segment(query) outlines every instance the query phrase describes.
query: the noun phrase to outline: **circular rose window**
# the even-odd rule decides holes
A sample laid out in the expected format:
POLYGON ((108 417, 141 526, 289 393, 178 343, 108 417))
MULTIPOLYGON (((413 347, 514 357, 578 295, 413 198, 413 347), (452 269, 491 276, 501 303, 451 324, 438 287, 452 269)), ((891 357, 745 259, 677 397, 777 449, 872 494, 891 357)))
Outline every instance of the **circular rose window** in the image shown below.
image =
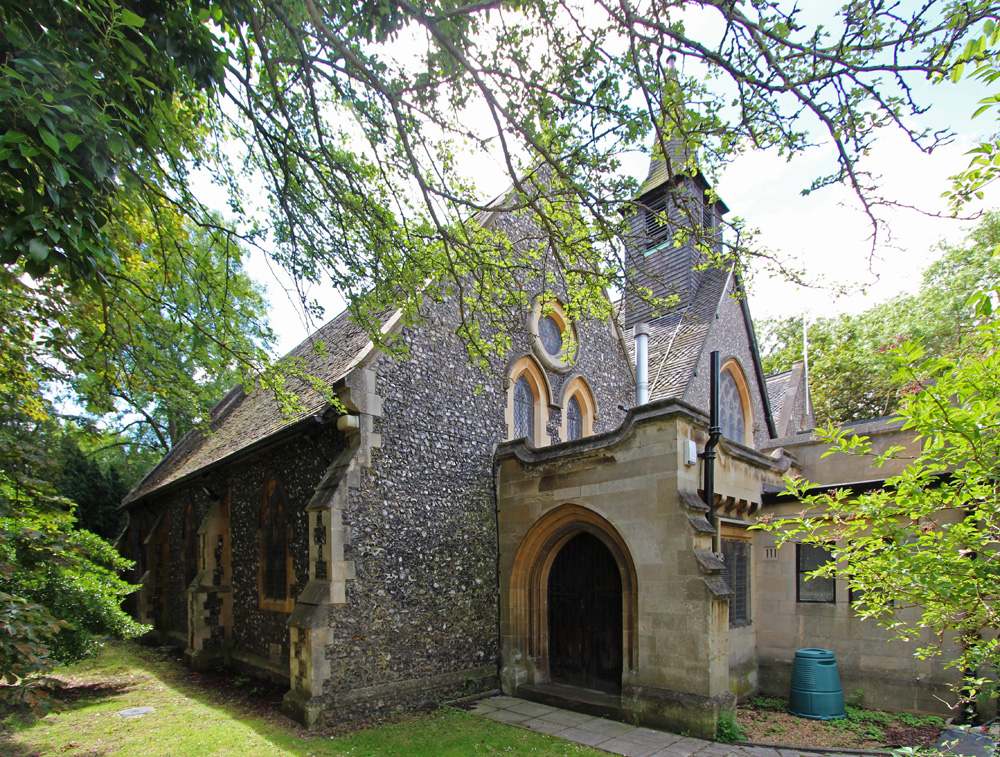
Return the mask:
POLYGON ((555 300, 542 306, 536 299, 529 321, 529 330, 533 338, 534 350, 540 361, 550 370, 561 373, 568 371, 573 365, 576 352, 576 331, 573 324, 568 318, 561 304, 555 300))
POLYGON ((546 315, 540 319, 538 325, 539 337, 546 352, 551 356, 558 357, 562 351, 563 345, 563 341, 562 332, 559 325, 552 316, 546 315))

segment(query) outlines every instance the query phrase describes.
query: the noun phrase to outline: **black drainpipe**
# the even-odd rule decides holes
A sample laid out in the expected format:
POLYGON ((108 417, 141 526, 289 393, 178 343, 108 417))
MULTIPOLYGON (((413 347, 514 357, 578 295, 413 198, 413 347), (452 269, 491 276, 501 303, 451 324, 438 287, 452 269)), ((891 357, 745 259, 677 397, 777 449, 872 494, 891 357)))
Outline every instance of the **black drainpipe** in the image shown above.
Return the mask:
POLYGON ((710 418, 709 437, 701 456, 704 461, 704 499, 709 508, 707 518, 711 525, 715 526, 714 501, 715 488, 714 481, 714 464, 716 457, 716 448, 722 433, 720 422, 720 372, 721 360, 719 351, 713 351, 710 355, 710 403, 709 414, 710 418))

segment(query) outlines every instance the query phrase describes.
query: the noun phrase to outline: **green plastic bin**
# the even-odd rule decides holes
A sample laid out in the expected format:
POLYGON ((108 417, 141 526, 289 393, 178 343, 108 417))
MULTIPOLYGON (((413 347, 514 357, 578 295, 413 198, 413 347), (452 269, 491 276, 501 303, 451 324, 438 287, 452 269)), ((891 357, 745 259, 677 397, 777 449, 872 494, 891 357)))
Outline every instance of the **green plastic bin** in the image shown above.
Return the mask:
POLYGON ((838 719, 846 716, 843 693, 834 652, 829 650, 808 648, 796 651, 793 666, 788 712, 793 715, 806 718, 822 720, 838 719))

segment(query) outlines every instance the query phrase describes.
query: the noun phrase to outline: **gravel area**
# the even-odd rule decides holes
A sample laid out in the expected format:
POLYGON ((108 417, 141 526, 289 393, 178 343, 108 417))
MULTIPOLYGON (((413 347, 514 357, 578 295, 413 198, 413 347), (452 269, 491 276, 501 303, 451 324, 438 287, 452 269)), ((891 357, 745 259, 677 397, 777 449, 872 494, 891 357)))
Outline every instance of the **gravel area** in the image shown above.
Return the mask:
POLYGON ((787 702, 777 697, 755 697, 738 709, 737 719, 744 733, 743 739, 752 742, 832 749, 883 750, 905 746, 925 747, 935 744, 943 726, 940 719, 848 707, 848 719, 821 721, 794 716, 786 713, 787 702))

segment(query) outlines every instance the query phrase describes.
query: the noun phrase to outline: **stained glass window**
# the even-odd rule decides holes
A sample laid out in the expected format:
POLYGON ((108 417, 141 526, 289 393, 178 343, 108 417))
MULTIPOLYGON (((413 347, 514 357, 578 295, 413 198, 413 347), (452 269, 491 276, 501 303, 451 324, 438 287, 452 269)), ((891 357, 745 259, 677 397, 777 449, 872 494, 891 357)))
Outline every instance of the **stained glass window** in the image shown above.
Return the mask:
POLYGON ((577 397, 573 396, 567 405, 566 411, 567 417, 567 439, 571 441, 582 438, 583 434, 583 418, 581 406, 577 397))
POLYGON ((262 561, 262 593, 265 598, 275 600, 285 600, 288 595, 288 581, 287 570, 288 554, 286 512, 286 506, 283 490, 276 478, 270 476, 265 484, 263 496, 261 517, 262 561))
POLYGON ((523 373, 515 382, 514 393, 514 438, 526 437, 533 442, 534 414, 535 398, 528 380, 523 373))
POLYGON ((539 336, 543 346, 547 353, 554 357, 559 356, 563 348, 563 341, 562 332, 556 320, 551 316, 544 316, 539 320, 538 327, 539 336))
POLYGON ((184 527, 184 573, 185 589, 195 580, 199 571, 199 548, 196 517, 194 512, 193 505, 189 503, 185 512, 184 527))
POLYGON ((743 404, 736 381, 731 372, 727 370, 721 373, 720 390, 720 406, 721 416, 720 421, 723 435, 727 438, 745 444, 745 424, 743 404))

